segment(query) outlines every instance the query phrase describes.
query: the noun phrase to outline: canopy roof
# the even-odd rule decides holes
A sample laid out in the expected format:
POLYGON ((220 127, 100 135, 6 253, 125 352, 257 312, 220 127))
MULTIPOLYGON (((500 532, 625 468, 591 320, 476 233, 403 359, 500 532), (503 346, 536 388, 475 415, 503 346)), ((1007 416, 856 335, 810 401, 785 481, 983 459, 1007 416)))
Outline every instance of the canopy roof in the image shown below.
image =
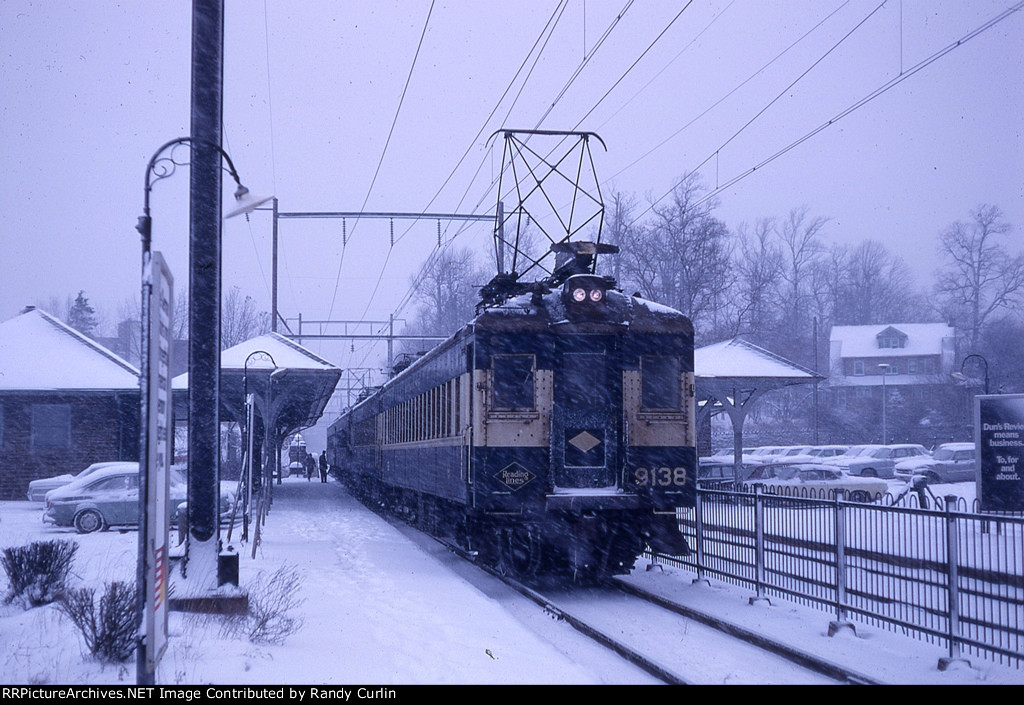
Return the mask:
MULTIPOLYGON (((282 437, 315 424, 320 417, 341 375, 340 369, 309 350, 277 333, 268 333, 248 340, 221 352, 221 412, 236 421, 242 422, 245 393, 256 395, 257 413, 262 417, 267 410, 268 399, 275 428, 282 437)), ((188 387, 188 373, 175 377, 173 383, 175 391, 184 392, 188 387)), ((187 416, 187 404, 176 402, 176 414, 180 419, 187 416)))
POLYGON ((139 370, 122 358, 41 309, 31 308, 0 324, 0 391, 33 391, 46 390, 79 391, 139 391, 139 370))
POLYGON ((694 350, 698 420, 706 417, 717 408, 726 411, 733 425, 735 464, 741 464, 742 430, 745 419, 755 401, 766 392, 792 385, 816 383, 826 378, 819 374, 739 338, 734 338, 694 350), (718 403, 699 403, 713 401, 718 403))
POLYGON ((768 351, 741 339, 735 338, 700 348, 694 350, 695 366, 695 375, 699 382, 703 380, 713 380, 733 381, 740 383, 755 380, 773 380, 783 386, 789 384, 812 383, 823 378, 821 375, 768 351))

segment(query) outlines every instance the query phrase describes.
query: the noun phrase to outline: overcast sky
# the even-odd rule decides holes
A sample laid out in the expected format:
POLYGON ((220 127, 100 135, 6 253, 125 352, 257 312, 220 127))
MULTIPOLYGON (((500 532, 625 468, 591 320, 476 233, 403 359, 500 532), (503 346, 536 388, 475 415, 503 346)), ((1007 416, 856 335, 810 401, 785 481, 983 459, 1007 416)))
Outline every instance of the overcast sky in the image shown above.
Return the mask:
MULTIPOLYGON (((1016 5, 1012 0, 725 0, 684 2, 612 0, 523 2, 346 0, 227 0, 226 5, 224 145, 251 191, 277 195, 281 210, 494 212, 502 143, 486 139, 501 128, 595 131, 608 146, 593 153, 605 196, 616 190, 634 194, 643 210, 694 168, 721 202, 716 214, 731 228, 802 207, 832 220, 824 233, 829 244, 877 239, 909 262, 923 283, 933 269, 936 233, 981 203, 997 204, 1019 231, 1024 221, 1024 91, 1024 13, 1015 11, 983 33, 974 32, 1016 5), (798 142, 796 146, 726 188, 726 184, 798 142), (887 86, 892 86, 850 113, 846 110, 887 86)), ((140 245, 134 226, 142 207, 145 165, 161 143, 188 133, 191 6, 183 0, 156 3, 4 0, 0 4, 0 234, 0 320, 14 315, 24 306, 85 291, 111 326, 121 303, 138 296, 140 245)), ((281 221, 280 309, 285 317, 385 320, 402 302, 418 262, 437 244, 437 222, 393 225, 381 220, 344 223, 349 242, 342 257, 342 222, 281 221)), ((224 226, 224 287, 238 286, 269 309, 271 282, 271 218, 264 211, 224 226)), ((154 248, 164 252, 181 286, 187 281, 187 174, 159 182, 153 191, 154 248)), ((488 227, 442 223, 443 239, 483 249, 491 242, 488 227)))

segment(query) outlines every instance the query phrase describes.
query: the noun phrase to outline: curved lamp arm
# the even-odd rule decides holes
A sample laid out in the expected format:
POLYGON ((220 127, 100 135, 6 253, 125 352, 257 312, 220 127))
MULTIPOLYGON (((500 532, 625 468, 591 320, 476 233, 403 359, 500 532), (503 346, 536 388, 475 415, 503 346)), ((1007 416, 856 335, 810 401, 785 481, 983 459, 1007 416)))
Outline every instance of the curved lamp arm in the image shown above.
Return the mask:
MULTIPOLYGON (((147 165, 145 178, 143 215, 138 218, 136 229, 141 235, 144 253, 150 250, 152 221, 150 210, 150 195, 155 182, 171 176, 179 166, 187 165, 188 161, 177 161, 174 156, 174 149, 184 144, 192 144, 196 141, 188 136, 176 138, 165 143, 155 152, 147 165)), ((236 183, 235 198, 238 203, 237 207, 228 213, 227 218, 250 212, 273 197, 257 199, 251 196, 248 188, 243 185, 231 158, 225 150, 218 145, 210 143, 221 155, 226 165, 225 169, 236 183)))

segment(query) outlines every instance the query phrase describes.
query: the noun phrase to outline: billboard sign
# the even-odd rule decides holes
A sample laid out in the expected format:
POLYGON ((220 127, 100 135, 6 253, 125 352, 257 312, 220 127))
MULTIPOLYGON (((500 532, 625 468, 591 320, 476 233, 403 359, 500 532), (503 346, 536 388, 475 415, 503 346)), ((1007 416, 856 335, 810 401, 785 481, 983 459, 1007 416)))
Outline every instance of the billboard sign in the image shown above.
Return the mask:
POLYGON ((1024 394, 1008 395, 989 395, 976 397, 975 416, 975 439, 977 451, 977 493, 982 511, 998 511, 1017 512, 1024 511, 1024 394))

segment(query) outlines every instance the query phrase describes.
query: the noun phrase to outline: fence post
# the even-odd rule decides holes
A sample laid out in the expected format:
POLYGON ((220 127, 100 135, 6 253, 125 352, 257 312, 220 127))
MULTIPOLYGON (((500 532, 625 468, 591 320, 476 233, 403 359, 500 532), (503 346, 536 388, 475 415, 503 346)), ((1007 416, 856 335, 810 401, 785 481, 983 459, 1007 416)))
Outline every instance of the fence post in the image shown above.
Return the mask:
POLYGON ((855 631, 855 626, 846 619, 847 613, 845 608, 847 581, 845 554, 846 524, 845 517, 845 504, 842 500, 843 496, 841 492, 835 492, 833 496, 834 526, 834 536, 836 545, 835 562, 835 571, 836 619, 829 624, 828 635, 832 636, 844 629, 850 629, 855 631))
POLYGON ((749 604, 753 604, 758 601, 768 601, 764 594, 765 562, 763 508, 763 502, 762 485, 753 485, 754 497, 755 545, 755 596, 749 598, 749 604))
POLYGON ((697 578, 692 582, 707 582, 704 576, 704 561, 703 528, 702 489, 698 484, 695 493, 696 498, 695 503, 695 550, 696 570, 697 578))
POLYGON ((948 656, 939 659, 938 668, 943 671, 947 669, 954 663, 959 662, 971 665, 967 660, 962 657, 959 641, 959 574, 958 569, 959 555, 959 528, 955 511, 958 498, 954 495, 946 495, 944 499, 945 509, 947 555, 948 607, 948 656))

